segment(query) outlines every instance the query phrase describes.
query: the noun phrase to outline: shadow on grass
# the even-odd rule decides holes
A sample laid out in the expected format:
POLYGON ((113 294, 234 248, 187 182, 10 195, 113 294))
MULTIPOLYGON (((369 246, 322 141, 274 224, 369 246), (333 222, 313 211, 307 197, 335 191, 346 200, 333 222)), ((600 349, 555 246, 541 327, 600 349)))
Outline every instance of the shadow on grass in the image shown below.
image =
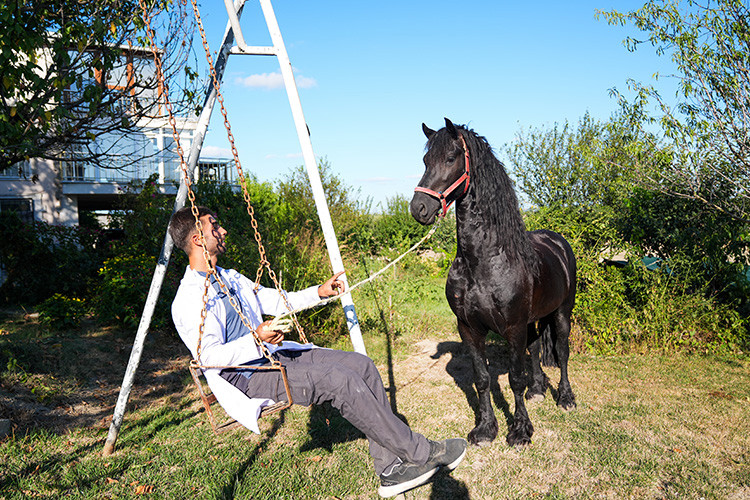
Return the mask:
POLYGON ((431 490, 429 500, 466 500, 470 499, 469 491, 467 486, 463 482, 458 480, 451 476, 449 471, 445 470, 440 470, 434 477, 431 483, 431 490))
POLYGON ((300 451, 304 452, 322 448, 329 452, 333 452, 333 445, 356 440, 365 437, 365 435, 341 416, 339 411, 327 403, 323 405, 315 405, 311 407, 309 415, 308 426, 308 432, 311 439, 300 447, 300 451))
POLYGON ((176 407, 167 406, 154 411, 148 411, 133 422, 126 425, 124 431, 121 431, 119 441, 119 448, 139 446, 149 442, 157 435, 163 431, 180 425, 185 421, 197 416, 199 411, 186 409, 192 402, 184 400, 176 407))
POLYGON ((236 489, 241 482, 247 471, 266 450, 268 446, 274 439, 279 430, 284 424, 286 420, 286 411, 282 411, 276 419, 261 441, 260 441, 251 454, 243 463, 241 463, 227 481, 220 494, 217 498, 224 499, 232 499, 236 497, 237 493, 236 489))

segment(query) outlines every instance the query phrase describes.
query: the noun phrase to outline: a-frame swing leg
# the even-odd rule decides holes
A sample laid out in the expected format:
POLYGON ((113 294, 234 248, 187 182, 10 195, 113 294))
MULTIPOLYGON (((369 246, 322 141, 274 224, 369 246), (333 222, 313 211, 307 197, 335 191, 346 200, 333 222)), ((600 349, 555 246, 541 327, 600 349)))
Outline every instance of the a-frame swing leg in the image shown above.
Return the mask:
MULTIPOLYGON (((173 247, 173 242, 167 229, 164 239, 160 256, 157 263, 141 317, 131 353, 116 404, 112 422, 110 426, 102 454, 107 457, 113 453, 128 401, 152 316, 156 305, 173 247)), ((199 116, 198 125, 194 135, 187 163, 188 172, 194 172, 196 167, 213 108, 217 98, 217 92, 212 80, 207 89, 203 107, 199 116)), ((229 24, 225 31, 221 49, 215 67, 218 81, 222 79, 228 56, 234 41, 234 36, 229 24)), ((187 196, 187 186, 180 175, 180 186, 175 200, 174 211, 184 207, 187 196)), ((245 0, 239 0, 238 5, 239 12, 245 0)))
MULTIPOLYGON (((258 47, 256 52, 233 48, 236 32, 241 40, 241 32, 238 20, 246 0, 236 0, 233 5, 230 0, 225 0, 229 12, 232 8, 235 15, 229 14, 230 22, 227 26, 216 66, 217 80, 222 81, 227 58, 230 53, 239 53, 277 56, 288 96, 305 163, 333 270, 337 272, 345 270, 327 205, 309 134, 309 130, 305 121, 291 65, 270 0, 259 0, 274 47, 258 47)), ((173 247, 173 243, 167 231, 149 291, 115 409, 113 418, 103 450, 104 457, 112 454, 119 432, 147 333, 173 247)), ((188 159, 188 171, 194 173, 217 94, 212 81, 210 81, 188 159)), ((362 354, 366 352, 351 294, 346 293, 341 299, 354 349, 362 354)), ((188 190, 181 177, 180 186, 174 207, 175 211, 184 206, 188 190)), ((345 274, 340 279, 347 283, 345 274)))
MULTIPOLYGON (((274 47, 249 47, 245 44, 238 18, 232 10, 231 0, 225 0, 229 18, 234 31, 237 35, 238 46, 232 49, 232 53, 258 55, 275 55, 278 60, 290 105, 307 172, 311 185, 316 208, 321 225, 333 272, 345 271, 321 180, 310 137, 309 129, 305 119, 291 64, 272 5, 270 0, 259 0, 274 47)), ((343 307, 351 340, 355 351, 367 355, 351 294, 347 293, 340 298, 343 307)), ((343 281, 348 289, 347 277, 344 273, 339 279, 343 281)))

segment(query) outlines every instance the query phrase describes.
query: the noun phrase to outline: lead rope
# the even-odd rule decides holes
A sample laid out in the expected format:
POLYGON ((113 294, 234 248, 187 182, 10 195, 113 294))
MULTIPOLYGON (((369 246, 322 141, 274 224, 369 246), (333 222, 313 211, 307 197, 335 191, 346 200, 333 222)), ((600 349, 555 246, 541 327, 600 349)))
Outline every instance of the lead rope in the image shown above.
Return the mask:
POLYGON ((315 303, 289 312, 276 317, 275 320, 280 320, 290 315, 294 314, 338 300, 342 296, 373 280, 382 274, 401 260, 408 254, 415 250, 434 234, 445 217, 441 216, 424 237, 403 253, 398 257, 382 268, 374 274, 353 285, 348 289, 334 296, 323 299, 315 303))

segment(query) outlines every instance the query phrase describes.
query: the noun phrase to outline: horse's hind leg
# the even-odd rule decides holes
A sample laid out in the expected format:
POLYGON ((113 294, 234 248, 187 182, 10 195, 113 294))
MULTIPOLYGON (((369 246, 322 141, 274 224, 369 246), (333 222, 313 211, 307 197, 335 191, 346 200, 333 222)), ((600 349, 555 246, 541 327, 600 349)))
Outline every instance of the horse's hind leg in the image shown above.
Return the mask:
POLYGON ((474 380, 478 395, 479 406, 477 414, 477 423, 474 429, 468 434, 468 441, 472 444, 482 446, 490 443, 496 438, 498 431, 498 425, 491 402, 490 385, 490 377, 486 357, 486 332, 477 332, 459 320, 458 325, 459 333, 469 353, 472 362, 474 374, 474 380))
POLYGON ((561 374, 560 381, 558 388, 558 398, 557 405, 566 410, 573 410, 576 406, 575 397, 570 384, 568 376, 569 342, 571 328, 570 319, 570 313, 559 310, 554 317, 554 326, 555 332, 553 332, 555 349, 561 374))
MULTIPOLYGON (((537 333, 536 326, 533 322, 528 325, 528 331, 527 335, 529 339, 536 339, 529 345, 528 350, 530 355, 531 375, 531 379, 525 397, 531 402, 537 402, 542 401, 545 397, 546 390, 549 384, 549 379, 543 371, 541 365, 541 350, 542 338, 537 333)), ((540 331, 543 325, 540 322, 540 331)))

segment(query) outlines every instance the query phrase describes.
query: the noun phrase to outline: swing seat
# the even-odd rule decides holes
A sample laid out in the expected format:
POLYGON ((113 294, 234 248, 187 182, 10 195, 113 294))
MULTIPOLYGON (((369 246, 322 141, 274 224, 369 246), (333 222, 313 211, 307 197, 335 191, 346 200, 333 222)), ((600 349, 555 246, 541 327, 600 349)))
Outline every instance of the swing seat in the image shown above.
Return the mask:
MULTIPOLYGON (((218 425, 212 410, 212 404, 217 403, 216 397, 211 391, 207 384, 204 385, 201 379, 202 373, 201 369, 191 364, 189 368, 192 377, 213 431, 217 435, 229 430, 243 426, 231 417, 224 422, 218 425)), ((258 367, 255 369, 276 369, 280 370, 287 394, 287 401, 280 401, 262 408, 259 418, 279 412, 289 407, 293 404, 284 367, 258 367)))

